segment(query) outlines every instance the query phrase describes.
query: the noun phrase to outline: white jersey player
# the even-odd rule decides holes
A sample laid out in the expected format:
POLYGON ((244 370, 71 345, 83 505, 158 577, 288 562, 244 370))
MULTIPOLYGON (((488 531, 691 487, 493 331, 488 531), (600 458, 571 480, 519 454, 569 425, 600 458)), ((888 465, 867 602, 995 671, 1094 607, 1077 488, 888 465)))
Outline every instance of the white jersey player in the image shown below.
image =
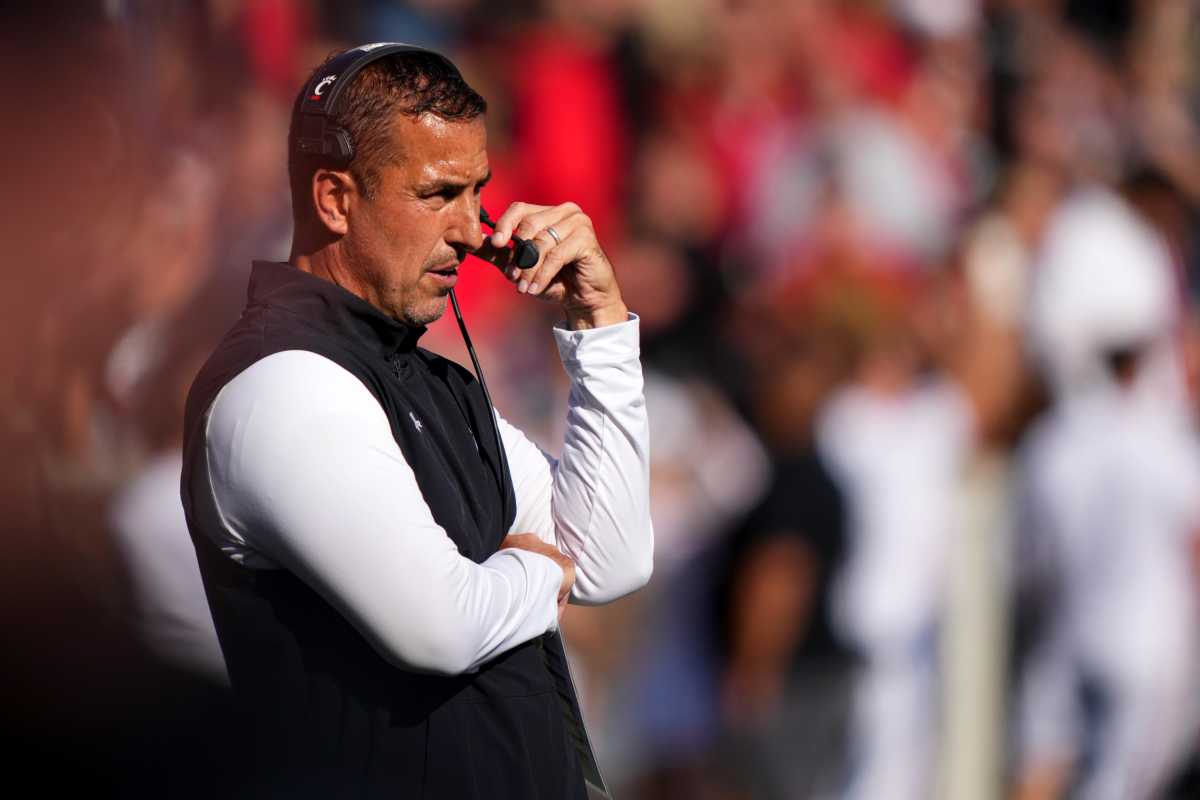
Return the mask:
POLYGON ((1082 799, 1158 797, 1194 742, 1200 686, 1198 590, 1194 565, 1195 534, 1200 527, 1200 451, 1187 410, 1174 338, 1179 304, 1168 256, 1154 234, 1117 195, 1094 188, 1070 197, 1051 221, 1034 285, 1030 336, 1052 389, 1055 407, 1036 424, 1022 452, 1024 579, 1041 590, 1041 622, 1024 667, 1018 714, 1019 767, 1027 785, 1034 775, 1058 774, 1059 789, 1072 782, 1082 799))

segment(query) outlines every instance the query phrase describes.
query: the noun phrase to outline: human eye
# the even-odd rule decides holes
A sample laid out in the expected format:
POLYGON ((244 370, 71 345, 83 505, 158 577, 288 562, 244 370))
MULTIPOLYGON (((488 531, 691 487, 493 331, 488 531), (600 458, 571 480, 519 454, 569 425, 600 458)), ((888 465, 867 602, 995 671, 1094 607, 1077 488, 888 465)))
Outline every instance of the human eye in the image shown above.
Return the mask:
POLYGON ((466 187, 457 185, 441 185, 427 189, 419 193, 419 197, 423 200, 434 203, 444 204, 452 201, 462 193, 466 187))

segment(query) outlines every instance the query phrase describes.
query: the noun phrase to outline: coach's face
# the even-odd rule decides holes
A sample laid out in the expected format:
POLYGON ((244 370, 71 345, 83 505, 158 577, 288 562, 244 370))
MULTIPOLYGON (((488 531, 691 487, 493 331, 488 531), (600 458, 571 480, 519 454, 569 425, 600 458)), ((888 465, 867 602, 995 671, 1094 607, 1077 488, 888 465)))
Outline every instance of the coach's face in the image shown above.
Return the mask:
POLYGON ((486 149, 486 126, 482 117, 469 121, 448 121, 429 113, 416 118, 398 114, 392 130, 392 152, 400 156, 379 169, 377 187, 370 198, 359 192, 348 217, 344 244, 348 258, 371 302, 398 319, 411 325, 425 325, 442 316, 449 292, 458 279, 458 268, 468 253, 482 245, 483 236, 479 223, 480 191, 490 177, 486 149))

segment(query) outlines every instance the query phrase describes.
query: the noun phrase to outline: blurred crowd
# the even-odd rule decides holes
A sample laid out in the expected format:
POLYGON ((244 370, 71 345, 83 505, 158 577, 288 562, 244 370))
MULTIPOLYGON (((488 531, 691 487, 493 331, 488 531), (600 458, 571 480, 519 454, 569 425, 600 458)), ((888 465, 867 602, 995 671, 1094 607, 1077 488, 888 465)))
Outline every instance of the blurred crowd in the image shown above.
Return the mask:
MULTIPOLYGON (((495 217, 511 202, 578 202, 594 221, 640 326, 652 436, 656 572, 650 587, 607 608, 570 608, 564 626, 601 763, 618 798, 1194 798, 1200 791, 1200 397, 1200 2, 1180 0, 56 0, 4 11, 7 181, 0 420, 5 739, 54 780, 87 777, 98 794, 186 794, 236 757, 219 748, 226 681, 178 499, 183 398, 201 362, 242 308, 251 258, 286 260, 291 236, 285 147, 291 103, 303 78, 334 49, 370 41, 410 41, 446 51, 487 101, 492 181, 482 199, 495 217)), ((548 333, 555 311, 516 295, 488 265, 476 261, 458 291, 499 409, 551 451, 562 435, 565 383, 548 333)), ((466 360, 453 320, 432 326, 423 346, 466 360)))

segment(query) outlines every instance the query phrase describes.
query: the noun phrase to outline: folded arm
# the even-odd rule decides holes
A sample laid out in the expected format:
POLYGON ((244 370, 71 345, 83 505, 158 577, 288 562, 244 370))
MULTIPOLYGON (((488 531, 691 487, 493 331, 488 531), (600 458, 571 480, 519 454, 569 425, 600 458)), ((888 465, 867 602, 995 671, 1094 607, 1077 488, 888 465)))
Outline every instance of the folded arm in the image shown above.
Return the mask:
POLYGON ((447 533, 435 521, 378 402, 356 377, 326 358, 304 351, 287 351, 261 359, 224 387, 214 402, 207 420, 207 474, 219 523, 218 544, 236 560, 289 569, 339 610, 388 661, 407 669, 444 674, 469 672, 493 657, 556 627, 561 568, 547 557, 518 549, 501 550, 479 565, 461 555, 447 533))
POLYGON ((571 602, 590 605, 610 602, 647 584, 653 568, 653 533, 649 510, 649 438, 638 345, 638 319, 633 316, 629 321, 588 330, 554 330, 561 358, 571 381, 566 431, 561 458, 555 459, 539 449, 517 429, 500 420, 519 508, 512 530, 534 532, 566 553, 577 565, 571 602))

